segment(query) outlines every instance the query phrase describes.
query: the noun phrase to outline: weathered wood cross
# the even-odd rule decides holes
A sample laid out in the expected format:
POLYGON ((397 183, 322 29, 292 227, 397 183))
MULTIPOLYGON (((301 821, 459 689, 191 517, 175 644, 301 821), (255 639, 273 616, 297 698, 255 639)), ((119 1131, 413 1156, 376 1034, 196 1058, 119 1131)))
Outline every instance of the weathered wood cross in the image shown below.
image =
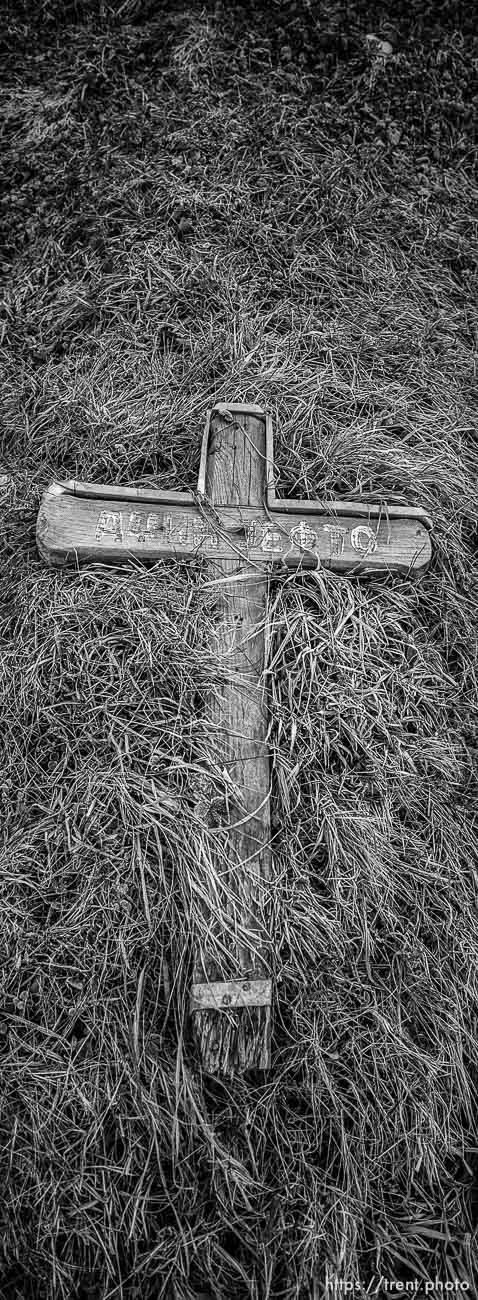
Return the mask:
MULTIPOLYGON (((221 822, 224 849, 211 848, 211 860, 228 880, 228 899, 234 898, 231 925, 237 940, 219 970, 206 952, 196 952, 191 1001, 194 1028, 204 1068, 211 1073, 269 1067, 272 982, 267 960, 267 886, 271 872, 270 765, 267 743, 267 708, 263 685, 267 615, 266 600, 268 574, 323 566, 343 573, 360 574, 394 570, 417 574, 427 568, 431 555, 430 520, 422 509, 383 502, 280 500, 275 496, 272 420, 258 405, 219 404, 208 414, 203 438, 197 494, 76 482, 52 483, 43 496, 37 523, 37 545, 42 558, 51 566, 97 560, 114 563, 132 557, 150 561, 204 557, 208 574, 217 580, 217 650, 228 662, 221 691, 215 690, 205 704, 206 719, 214 739, 214 758, 219 759, 231 790, 221 822)), ((212 903, 208 920, 212 934, 217 923, 212 903)))

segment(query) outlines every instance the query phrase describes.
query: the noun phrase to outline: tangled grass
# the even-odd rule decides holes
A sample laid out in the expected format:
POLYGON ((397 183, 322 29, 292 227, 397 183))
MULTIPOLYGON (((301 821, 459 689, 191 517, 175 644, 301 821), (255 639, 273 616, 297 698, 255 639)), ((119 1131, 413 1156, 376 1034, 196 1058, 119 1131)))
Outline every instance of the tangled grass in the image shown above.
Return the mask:
POLYGON ((477 1282, 477 718, 476 51, 472 12, 454 5, 394 7, 394 31, 384 10, 368 4, 237 6, 41 3, 33 11, 25 0, 12 7, 3 35, 3 157, 9 189, 2 220, 3 235, 0 674, 1 1228, 0 1293, 7 1300, 319 1300, 353 1284, 357 1294, 443 1285, 473 1296, 477 1282), (395 573, 361 581, 327 572, 270 582, 267 665, 275 855, 268 904, 274 1010, 271 1071, 227 1080, 202 1074, 187 1016, 194 936, 205 937, 201 898, 213 888, 199 791, 206 776, 222 791, 214 753, 201 746, 203 701, 225 670, 213 653, 214 592, 201 581, 201 562, 47 572, 35 549, 35 522, 42 491, 54 477, 195 488, 204 411, 218 400, 253 400, 273 411, 279 493, 297 497, 398 496, 425 507, 434 520, 432 564, 420 582, 395 573))

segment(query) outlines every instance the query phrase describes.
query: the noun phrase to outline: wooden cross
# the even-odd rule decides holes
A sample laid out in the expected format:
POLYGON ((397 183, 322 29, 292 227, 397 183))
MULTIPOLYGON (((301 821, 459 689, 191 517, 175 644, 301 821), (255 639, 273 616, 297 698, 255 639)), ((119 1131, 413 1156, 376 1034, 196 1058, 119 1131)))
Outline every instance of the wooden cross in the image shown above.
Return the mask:
MULTIPOLYGON (((267 949, 267 888, 271 873, 270 764, 267 742, 267 710, 263 687, 267 618, 267 576, 322 566, 351 575, 396 570, 412 574, 425 571, 431 558, 430 519, 422 509, 384 502, 281 500, 275 496, 272 420, 259 406, 221 403, 208 413, 202 445, 197 493, 184 493, 76 482, 53 483, 44 494, 37 521, 37 546, 48 565, 94 561, 116 562, 133 557, 143 560, 204 558, 207 575, 217 580, 217 649, 229 669, 223 684, 205 703, 205 717, 229 792, 220 819, 222 851, 213 832, 210 863, 219 877, 227 875, 230 916, 229 945, 220 969, 207 952, 196 952, 190 1007, 203 1066, 209 1073, 232 1073, 254 1067, 269 1068, 272 985, 267 949)), ((207 918, 212 935, 217 924, 212 905, 207 918)))

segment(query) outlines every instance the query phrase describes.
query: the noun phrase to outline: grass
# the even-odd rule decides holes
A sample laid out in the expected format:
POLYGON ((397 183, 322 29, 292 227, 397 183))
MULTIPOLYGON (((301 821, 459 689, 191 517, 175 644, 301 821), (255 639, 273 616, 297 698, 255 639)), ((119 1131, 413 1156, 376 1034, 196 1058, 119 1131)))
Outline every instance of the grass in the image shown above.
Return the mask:
POLYGON ((311 1300, 343 1294, 447 1287, 472 1296, 477 1286, 477 722, 476 43, 472 9, 458 4, 301 4, 176 6, 19 0, 6 11, 2 40, 3 240, 0 637, 1 1011, 0 1296, 14 1300, 311 1300), (279 493, 299 497, 400 495, 434 517, 432 564, 421 581, 395 574, 360 581, 327 572, 271 583, 268 682, 276 849, 269 903, 270 957, 275 990, 271 1071, 230 1079, 202 1075, 187 1015, 195 934, 202 933, 201 895, 213 889, 200 791, 209 773, 221 795, 221 774, 200 744, 202 702, 223 670, 211 651, 215 593, 201 584, 201 564, 49 572, 35 550, 35 521, 42 492, 54 477, 195 488, 204 411, 216 400, 254 400, 273 411, 279 493))

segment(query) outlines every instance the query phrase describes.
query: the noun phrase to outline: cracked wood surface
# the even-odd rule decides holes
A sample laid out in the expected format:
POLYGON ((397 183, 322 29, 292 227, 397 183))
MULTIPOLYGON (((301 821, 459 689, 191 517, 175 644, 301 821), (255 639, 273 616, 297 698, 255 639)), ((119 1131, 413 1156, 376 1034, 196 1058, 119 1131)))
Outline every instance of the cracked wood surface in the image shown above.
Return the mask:
MULTIPOLYGON (((226 773, 229 792, 220 818, 224 835, 224 851, 211 849, 217 874, 227 871, 228 930, 235 935, 229 951, 228 969, 220 970, 207 953, 197 953, 193 983, 227 980, 267 978, 267 907, 263 889, 270 877, 270 765, 267 741, 267 704, 261 679, 264 667, 267 608, 267 576, 260 572, 250 574, 247 582, 219 582, 217 589, 216 655, 227 664, 228 681, 212 692, 205 703, 205 728, 214 747, 215 760, 226 773)), ((261 507, 264 493, 265 427, 263 419, 244 414, 229 421, 213 415, 206 476, 206 492, 212 507, 238 504, 261 507)), ((268 1068, 270 1061, 270 1000, 266 1005, 217 1011, 209 1009, 194 1012, 193 1023, 205 1070, 231 1073, 252 1067, 268 1068)), ((210 577, 232 579, 251 569, 247 560, 214 559, 210 577)), ((217 918, 211 917, 211 927, 217 925, 217 918)))

